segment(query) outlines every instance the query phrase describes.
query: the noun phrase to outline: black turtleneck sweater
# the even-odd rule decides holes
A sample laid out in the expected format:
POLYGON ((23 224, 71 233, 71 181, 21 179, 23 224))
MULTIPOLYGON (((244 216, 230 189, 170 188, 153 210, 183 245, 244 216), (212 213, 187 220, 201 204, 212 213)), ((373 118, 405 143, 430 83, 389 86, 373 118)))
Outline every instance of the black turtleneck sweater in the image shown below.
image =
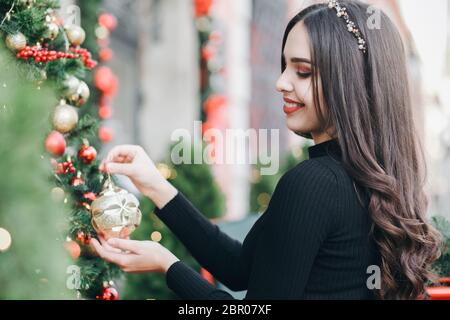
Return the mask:
MULTIPOLYGON (((379 265, 378 250, 369 234, 372 223, 367 208, 368 201, 367 192, 358 197, 355 184, 342 166, 340 147, 335 139, 309 147, 309 159, 302 162, 282 176, 277 185, 267 209, 254 225, 242 243, 230 238, 201 214, 180 191, 162 209, 156 209, 155 213, 174 233, 201 265, 205 268, 218 280, 234 291, 247 290, 246 299, 372 299, 375 295, 365 284, 374 271, 367 270, 370 265, 379 265)), ((171 266, 166 275, 167 285, 182 299, 232 299, 232 296, 208 283, 193 269, 180 261, 171 266)))

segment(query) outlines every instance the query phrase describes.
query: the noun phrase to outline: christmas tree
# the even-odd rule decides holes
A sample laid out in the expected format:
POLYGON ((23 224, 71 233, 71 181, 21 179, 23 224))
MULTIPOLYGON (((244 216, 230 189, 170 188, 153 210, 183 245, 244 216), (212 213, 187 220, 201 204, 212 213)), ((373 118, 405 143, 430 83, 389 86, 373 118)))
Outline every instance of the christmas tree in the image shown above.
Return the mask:
MULTIPOLYGON (((65 246, 80 268, 80 278, 75 281, 74 288, 86 298, 116 299, 117 295, 113 288, 109 288, 112 284, 112 279, 119 275, 119 269, 92 254, 88 246, 90 238, 97 235, 91 223, 90 205, 100 192, 105 178, 98 170, 97 150, 99 146, 99 138, 105 143, 110 137, 110 133, 102 130, 98 112, 92 107, 99 97, 88 85, 91 81, 91 70, 96 67, 97 63, 88 49, 81 47, 86 37, 86 32, 79 25, 66 23, 58 13, 59 2, 54 0, 28 0, 24 1, 2 0, 0 4, 0 28, 4 42, 10 51, 9 58, 15 58, 16 64, 20 65, 20 78, 39 88, 46 83, 54 84, 53 99, 49 104, 54 110, 40 108, 34 119, 37 122, 51 118, 46 133, 40 137, 53 166, 49 173, 53 178, 55 187, 52 192, 57 195, 70 210, 67 227, 60 227, 62 232, 66 228, 65 246)), ((99 1, 90 1, 88 22, 96 12, 99 1)), ((88 24, 90 33, 96 27, 88 24)), ((46 246, 42 246, 41 252, 47 252, 46 246)))
POLYGON ((434 263, 434 267, 440 277, 445 278, 450 277, 450 223, 445 217, 441 216, 434 216, 432 219, 432 223, 443 236, 444 243, 441 257, 434 263))
POLYGON ((49 107, 54 98, 52 90, 46 87, 39 89, 23 81, 19 75, 24 71, 12 64, 11 58, 0 43, 0 136, 2 140, 0 147, 0 228, 0 299, 54 299, 71 298, 70 292, 66 288, 67 271, 72 262, 63 248, 65 237, 60 231, 64 228, 68 212, 60 200, 55 202, 52 196, 57 198, 58 194, 51 191, 54 185, 48 178, 48 171, 51 169, 47 157, 43 154, 42 137, 48 129, 48 123, 42 115, 50 111, 49 107))

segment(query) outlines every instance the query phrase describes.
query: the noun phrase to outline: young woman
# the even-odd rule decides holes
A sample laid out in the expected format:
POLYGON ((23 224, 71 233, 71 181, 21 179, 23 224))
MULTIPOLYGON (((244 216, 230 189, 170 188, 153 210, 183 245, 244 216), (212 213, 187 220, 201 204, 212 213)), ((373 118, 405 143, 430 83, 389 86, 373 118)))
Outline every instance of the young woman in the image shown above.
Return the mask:
MULTIPOLYGON (((366 22, 369 17, 367 6, 357 1, 332 1, 328 4, 317 4, 304 9, 289 22, 284 35, 282 50, 282 72, 276 86, 284 98, 287 127, 299 135, 313 139, 316 144, 309 148, 309 159, 299 164, 281 178, 266 211, 253 227, 243 243, 231 239, 212 224, 179 192, 162 177, 142 148, 137 146, 118 146, 111 151, 100 168, 111 173, 128 175, 142 193, 150 198, 157 206, 156 214, 184 244, 195 258, 221 282, 233 290, 247 290, 246 299, 415 299, 424 297, 426 282, 433 277, 429 266, 439 255, 440 236, 428 223, 425 217, 427 202, 423 189, 425 173, 422 151, 416 138, 411 112, 404 50, 399 34, 387 16, 381 12, 380 28, 370 29, 366 22)), ((93 239, 92 244, 102 258, 118 264, 125 272, 165 272, 168 286, 183 299, 228 299, 230 295, 212 286, 165 248, 154 242, 111 239, 107 242, 100 238, 102 244, 93 239)))

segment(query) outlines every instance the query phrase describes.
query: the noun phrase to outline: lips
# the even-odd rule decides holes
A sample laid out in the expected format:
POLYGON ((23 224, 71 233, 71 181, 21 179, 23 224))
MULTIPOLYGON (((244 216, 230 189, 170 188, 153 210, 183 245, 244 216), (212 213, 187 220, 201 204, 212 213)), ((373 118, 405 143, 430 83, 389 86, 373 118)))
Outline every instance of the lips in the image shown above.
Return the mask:
POLYGON ((306 107, 305 106, 305 105, 296 101, 286 98, 284 98, 285 104, 283 108, 283 111, 288 115, 293 113, 306 107))

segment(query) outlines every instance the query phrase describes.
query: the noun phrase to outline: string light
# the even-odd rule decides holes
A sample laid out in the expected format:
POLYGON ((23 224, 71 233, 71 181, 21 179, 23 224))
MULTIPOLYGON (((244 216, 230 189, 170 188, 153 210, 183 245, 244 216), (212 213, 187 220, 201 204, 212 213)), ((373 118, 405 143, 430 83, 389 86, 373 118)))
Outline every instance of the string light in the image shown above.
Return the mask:
POLYGON ((10 248, 12 241, 11 235, 10 234, 6 229, 2 228, 0 228, 0 252, 4 252, 6 251, 10 248))
POLYGON ((171 171, 168 165, 167 165, 163 163, 159 163, 157 166, 157 168, 161 174, 165 179, 169 179, 171 176, 171 171))
POLYGON ((262 193, 258 195, 257 200, 258 204, 263 207, 266 207, 270 201, 271 196, 267 193, 262 193))
POLYGON ((151 236, 151 240, 157 242, 161 241, 162 237, 161 233, 157 231, 153 231, 155 232, 152 232, 151 236))

